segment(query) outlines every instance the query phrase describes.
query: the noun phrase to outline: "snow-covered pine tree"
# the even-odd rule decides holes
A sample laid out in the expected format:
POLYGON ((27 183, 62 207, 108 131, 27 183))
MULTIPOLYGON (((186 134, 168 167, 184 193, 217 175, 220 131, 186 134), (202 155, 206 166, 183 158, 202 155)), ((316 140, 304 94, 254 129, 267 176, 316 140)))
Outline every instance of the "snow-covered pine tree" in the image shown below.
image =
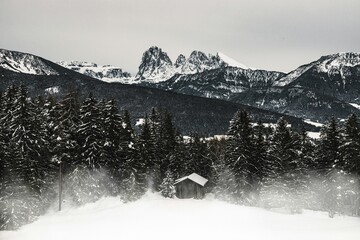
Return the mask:
POLYGON ((199 136, 196 134, 192 134, 191 136, 191 140, 188 145, 189 147, 189 155, 193 163, 194 167, 194 172, 208 179, 210 179, 212 170, 212 166, 211 162, 207 156, 207 147, 205 142, 201 140, 199 136))
POLYGON ((160 112, 160 130, 158 142, 157 150, 161 158, 160 161, 160 172, 161 178, 164 178, 169 165, 169 156, 175 147, 177 142, 176 141, 176 130, 174 126, 172 121, 172 117, 168 111, 163 109, 160 112))
POLYGON ((301 207, 299 194, 304 188, 304 182, 301 176, 303 170, 302 165, 299 161, 297 148, 299 145, 296 137, 289 127, 287 122, 284 118, 280 118, 277 123, 275 131, 271 140, 271 144, 269 150, 269 157, 271 160, 271 165, 267 167, 269 173, 264 182, 261 191, 261 195, 262 201, 272 206, 287 206, 291 211, 296 212, 300 211, 301 207))
POLYGON ((85 99, 80 109, 79 125, 77 129, 78 151, 77 155, 79 159, 73 159, 72 163, 76 166, 72 168, 69 174, 64 177, 64 190, 68 196, 72 198, 75 203, 82 203, 95 201, 102 196, 109 194, 109 187, 108 183, 111 182, 105 169, 106 161, 104 150, 105 137, 104 134, 101 115, 96 99, 90 97, 85 99))
POLYGON ((45 100, 40 97, 36 98, 33 102, 34 113, 34 117, 40 125, 41 135, 43 142, 42 149, 40 154, 42 158, 46 160, 44 164, 44 170, 43 181, 44 183, 41 189, 41 198, 44 206, 50 206, 56 197, 55 184, 58 180, 58 174, 59 170, 58 163, 53 161, 54 151, 56 145, 56 141, 59 135, 56 127, 58 124, 58 117, 57 112, 55 109, 56 103, 50 94, 45 100))
POLYGON ((230 137, 227 147, 226 152, 225 158, 225 162, 229 169, 234 174, 237 186, 237 190, 239 202, 246 204, 251 204, 251 196, 253 189, 255 181, 254 176, 258 170, 255 162, 253 156, 254 147, 253 140, 253 131, 249 114, 244 110, 240 110, 242 111, 237 112, 231 121, 228 133, 230 137))
POLYGON ((44 177, 46 170, 46 159, 41 159, 41 152, 43 145, 43 139, 41 139, 41 129, 39 129, 40 124, 34 120, 30 103, 27 98, 27 91, 25 87, 21 86, 15 94, 8 94, 9 98, 6 102, 6 107, 10 113, 3 117, 3 126, 6 127, 6 134, 7 145, 3 160, 7 169, 4 181, 5 188, 1 195, 1 203, 2 221, 4 224, 0 227, 3 229, 15 229, 24 224, 33 220, 46 210, 40 201, 42 192, 41 191, 44 184, 44 177))
POLYGON ((237 185, 235 177, 232 171, 225 164, 222 159, 219 163, 215 166, 217 175, 217 180, 214 188, 212 191, 217 199, 235 204, 240 202, 238 202, 238 185, 237 185))
POLYGON ((354 206, 352 210, 352 215, 360 215, 360 127, 357 116, 353 113, 347 120, 342 131, 343 133, 343 141, 340 150, 343 157, 342 178, 342 193, 337 195, 342 196, 342 202, 346 201, 350 202, 354 206))
POLYGON ((121 185, 120 199, 124 202, 129 202, 137 200, 141 197, 144 193, 142 186, 137 182, 136 176, 133 171, 127 176, 126 176, 121 185))
POLYGON ((80 149, 80 161, 91 169, 99 168, 105 165, 104 153, 104 142, 105 138, 102 130, 101 115, 96 99, 92 97, 87 97, 84 101, 80 109, 80 123, 77 132, 80 149))
POLYGON ((341 143, 341 138, 338 126, 335 119, 331 117, 331 120, 321 129, 320 140, 317 153, 318 161, 317 159, 318 167, 318 171, 323 180, 323 188, 318 190, 323 190, 322 194, 320 191, 320 197, 322 200, 324 208, 329 212, 329 216, 332 218, 338 209, 337 192, 338 184, 337 179, 339 175, 341 168, 338 166, 343 166, 341 153, 340 149, 341 143))
POLYGON ((195 167, 196 163, 192 157, 193 153, 191 151, 190 142, 186 140, 179 136, 177 138, 177 142, 172 152, 168 155, 169 169, 173 174, 173 175, 176 179, 179 178, 183 177, 192 173, 196 172, 196 168, 195 167))
POLYGON ((24 173, 25 181, 28 183, 31 190, 39 194, 42 186, 44 184, 43 177, 47 169, 48 159, 44 159, 41 155, 44 144, 43 134, 42 132, 41 125, 36 117, 32 115, 32 108, 31 104, 27 99, 27 89, 23 86, 21 86, 18 91, 16 97, 14 109, 12 113, 12 117, 8 126, 11 132, 11 138, 10 142, 14 143, 19 154, 16 155, 20 158, 17 161, 22 164, 21 168, 24 173))
POLYGON ((341 167, 347 172, 354 174, 359 174, 360 172, 360 127, 357 116, 353 113, 347 120, 344 127, 343 131, 344 137, 341 147, 341 153, 343 157, 343 163, 345 165, 341 167))
POLYGON ((167 171, 166 172, 166 176, 163 180, 160 186, 160 191, 162 195, 166 198, 173 198, 176 192, 176 190, 174 184, 174 180, 172 172, 169 170, 167 171))
POLYGON ((12 144, 10 144, 5 157, 6 174, 3 180, 4 187, 1 191, 0 198, 0 230, 16 230, 21 226, 29 223, 35 220, 44 211, 41 207, 41 199, 38 194, 29 188, 27 183, 24 181, 25 177, 20 164, 14 159, 19 159, 18 152, 12 144))
POLYGON ((146 115, 144 119, 144 122, 142 126, 141 132, 136 143, 137 157, 136 157, 143 167, 142 171, 145 173, 145 177, 143 180, 143 184, 152 190, 155 190, 154 183, 154 178, 156 178, 155 173, 159 171, 154 171, 157 165, 155 161, 155 156, 156 152, 154 142, 153 136, 151 133, 148 116, 146 115))
POLYGON ((222 165, 226 163, 224 163, 225 150, 226 142, 224 138, 218 139, 215 138, 208 141, 207 142, 207 157, 211 163, 211 170, 212 168, 211 176, 208 180, 210 181, 207 184, 211 191, 217 184, 219 175, 222 171, 222 165))
POLYGON ((101 168, 96 168, 92 169, 85 164, 81 163, 76 165, 72 172, 71 172, 64 177, 64 199, 71 204, 80 205, 87 203, 94 202, 100 199, 101 197, 110 195, 110 190, 107 183, 110 181, 109 177, 106 171, 101 168))
POLYGON ((80 122, 79 117, 79 102, 77 98, 77 94, 71 92, 66 94, 62 100, 55 106, 55 110, 58 117, 57 126, 55 126, 56 132, 59 135, 54 139, 55 143, 55 148, 53 153, 54 157, 60 161, 62 165, 62 171, 64 175, 73 171, 76 164, 80 158, 80 147, 78 144, 77 128, 80 122))
POLYGON ((254 175, 253 193, 254 203, 258 203, 261 188, 263 184, 264 180, 267 176, 271 175, 272 164, 271 160, 268 155, 268 149, 269 145, 266 141, 265 136, 265 128, 262 122, 258 122, 254 128, 254 150, 253 152, 254 164, 257 170, 254 175))
POLYGON ((155 159, 155 163, 159 166, 160 174, 156 173, 155 176, 159 176, 158 178, 154 178, 154 185, 156 189, 159 189, 159 184, 160 186, 162 180, 165 176, 165 173, 168 168, 170 163, 169 161, 170 155, 175 147, 176 143, 177 143, 176 138, 176 130, 172 122, 171 115, 167 111, 162 109, 158 110, 153 108, 151 113, 149 117, 149 122, 151 133, 153 137, 156 151, 155 159))
POLYGON ((138 182, 140 178, 144 177, 141 172, 139 168, 146 168, 142 164, 137 157, 136 150, 136 145, 134 133, 131 123, 129 114, 126 109, 122 118, 122 127, 123 131, 120 137, 120 149, 118 155, 119 160, 121 163, 121 181, 128 180, 130 175, 133 174, 138 182))
POLYGON ((125 131, 124 130, 121 116, 118 112, 118 109, 114 100, 111 100, 104 103, 104 107, 102 110, 102 128, 104 132, 105 141, 104 142, 104 152, 105 164, 104 168, 108 171, 110 176, 111 182, 109 182, 109 187, 113 196, 119 194, 119 186, 121 183, 121 171, 124 164, 119 157, 120 145, 120 141, 125 131))
POLYGON ((308 135, 303 127, 301 131, 298 135, 298 144, 297 148, 298 150, 299 174, 299 180, 303 181, 303 192, 302 196, 304 207, 307 208, 320 209, 316 206, 319 204, 316 197, 316 191, 314 187, 318 181, 316 170, 315 151, 316 146, 313 140, 308 135))

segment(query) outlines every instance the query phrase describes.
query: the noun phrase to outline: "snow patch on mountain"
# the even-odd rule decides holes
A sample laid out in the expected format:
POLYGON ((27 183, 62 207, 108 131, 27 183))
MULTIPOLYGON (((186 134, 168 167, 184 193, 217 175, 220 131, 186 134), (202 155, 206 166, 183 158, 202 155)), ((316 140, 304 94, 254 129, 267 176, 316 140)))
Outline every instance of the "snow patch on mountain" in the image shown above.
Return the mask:
POLYGON ((355 103, 349 103, 350 105, 358 109, 360 109, 360 105, 355 103))
POLYGON ((312 121, 309 119, 305 119, 304 122, 317 127, 321 127, 325 124, 321 123, 312 121))
POLYGON ((109 65, 104 65, 100 66, 95 63, 88 62, 72 61, 68 62, 64 61, 62 61, 58 62, 58 64, 64 67, 80 73, 106 82, 115 82, 128 83, 132 83, 134 79, 131 75, 130 73, 124 71, 120 68, 109 65))
POLYGON ((323 57, 319 60, 319 63, 317 67, 318 71, 323 72, 330 72, 334 70, 338 70, 345 66, 350 67, 354 67, 358 65, 360 65, 360 53, 356 53, 352 52, 353 53, 339 53, 323 57))
POLYGON ((56 94, 60 92, 60 90, 58 86, 54 86, 54 87, 47 88, 45 89, 45 93, 52 94, 56 94))
POLYGON ((274 86, 282 87, 287 85, 294 81, 295 80, 300 76, 307 71, 312 67, 315 65, 313 64, 307 64, 309 65, 304 65, 294 70, 285 76, 274 83, 274 86))
POLYGON ((230 57, 221 52, 218 52, 217 55, 221 60, 229 66, 234 67, 245 69, 250 69, 250 68, 243 64, 238 62, 230 57))
POLYGON ((293 82, 304 73, 313 68, 317 73, 325 73, 329 76, 336 74, 340 74, 344 80, 348 74, 352 75, 346 71, 345 67, 353 67, 360 66, 360 53, 350 52, 348 53, 340 53, 324 56, 318 60, 308 64, 301 66, 288 74, 284 77, 274 83, 274 86, 285 86, 293 82))
POLYGON ((22 53, 14 51, 9 51, 4 49, 0 49, 0 67, 9 70, 16 72, 29 74, 40 75, 58 75, 60 74, 47 64, 42 58, 35 56, 31 54, 22 53))

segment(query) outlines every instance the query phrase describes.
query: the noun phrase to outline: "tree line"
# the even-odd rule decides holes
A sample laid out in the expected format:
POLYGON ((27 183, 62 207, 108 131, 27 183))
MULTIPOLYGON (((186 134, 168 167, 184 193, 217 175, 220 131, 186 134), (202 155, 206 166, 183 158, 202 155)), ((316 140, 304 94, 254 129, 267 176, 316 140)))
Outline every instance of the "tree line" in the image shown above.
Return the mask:
POLYGON ((195 172, 208 179, 207 192, 214 194, 216 198, 238 204, 267 207, 287 207, 293 212, 299 212, 304 208, 328 211, 330 216, 339 213, 359 215, 360 137, 360 130, 357 117, 353 115, 340 127, 334 119, 322 128, 320 141, 315 141, 309 138, 304 130, 299 133, 292 130, 284 119, 279 119, 278 123, 273 127, 258 123, 252 123, 250 115, 245 111, 238 111, 232 120, 226 137, 221 139, 203 139, 195 133, 189 137, 184 137, 174 125, 170 114, 164 109, 154 109, 143 118, 139 131, 134 131, 129 113, 125 110, 120 113, 114 100, 98 100, 91 96, 81 101, 75 93, 68 93, 61 99, 55 99, 51 96, 29 98, 26 87, 9 86, 0 97, 0 229, 15 229, 45 213, 57 200, 62 191, 62 203, 79 205, 95 201, 104 196, 118 196, 125 202, 137 200, 149 189, 162 192, 166 196, 173 196, 173 180, 195 172))

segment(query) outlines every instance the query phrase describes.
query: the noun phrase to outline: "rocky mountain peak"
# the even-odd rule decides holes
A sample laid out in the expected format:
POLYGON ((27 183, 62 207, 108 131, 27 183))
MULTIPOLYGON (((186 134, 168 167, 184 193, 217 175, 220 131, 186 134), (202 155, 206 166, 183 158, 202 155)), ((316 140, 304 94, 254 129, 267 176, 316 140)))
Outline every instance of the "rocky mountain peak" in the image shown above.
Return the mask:
POLYGON ((162 49, 155 46, 153 46, 148 49, 148 50, 144 52, 141 63, 139 67, 139 70, 136 76, 136 78, 141 79, 150 79, 154 80, 163 79, 167 77, 167 76, 171 77, 173 73, 173 65, 171 60, 167 54, 167 53, 162 51, 162 49))
POLYGON ((186 57, 182 54, 180 54, 177 59, 174 66, 177 68, 182 66, 184 65, 186 61, 186 57))
POLYGON ((181 72, 185 74, 190 74, 202 72, 206 70, 217 68, 219 67, 219 63, 211 56, 210 55, 208 56, 204 53, 200 51, 193 51, 190 55, 188 59, 183 63, 181 68, 181 72))

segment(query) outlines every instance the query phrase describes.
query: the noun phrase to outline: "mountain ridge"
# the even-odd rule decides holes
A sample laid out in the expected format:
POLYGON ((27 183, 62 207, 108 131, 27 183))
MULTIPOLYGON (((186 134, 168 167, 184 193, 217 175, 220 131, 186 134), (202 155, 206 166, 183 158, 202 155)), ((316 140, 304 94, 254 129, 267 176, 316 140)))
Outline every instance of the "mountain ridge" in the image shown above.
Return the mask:
MULTIPOLYGON (((226 59, 227 56, 206 54, 200 51, 194 51, 187 57, 180 54, 174 63, 161 48, 154 46, 145 51, 137 75, 134 77, 118 68, 110 82, 118 82, 116 76, 120 76, 120 83, 138 85, 185 94, 234 102, 280 113, 289 114, 296 117, 320 121, 324 121, 332 116, 343 119, 352 113, 360 114, 359 109, 354 107, 360 105, 360 54, 355 52, 330 54, 322 57, 315 61, 305 64, 286 74, 281 72, 239 67, 239 63, 230 60, 230 64, 223 61, 221 57, 226 59)), ((104 80, 103 66, 97 71, 93 70, 98 66, 92 63, 87 66, 87 70, 82 72, 92 77, 104 80)), ((75 67, 73 70, 80 70, 75 67)))
POLYGON ((247 109, 253 117, 254 121, 275 122, 281 117, 285 117, 296 129, 300 129, 303 125, 310 129, 314 129, 314 127, 305 123, 300 119, 285 115, 237 103, 188 95, 141 86, 117 83, 108 83, 79 73, 63 67, 43 58, 44 63, 56 71, 59 75, 45 75, 29 74, 16 72, 0 67, 0 90, 3 91, 11 84, 20 85, 22 84, 26 86, 31 96, 52 94, 53 97, 58 98, 70 91, 78 92, 81 99, 83 99, 91 94, 99 99, 116 99, 120 110, 128 109, 131 114, 133 123, 150 112, 153 107, 166 108, 173 115, 174 121, 181 130, 183 134, 190 134, 194 132, 204 135, 225 134, 228 128, 229 123, 235 112, 241 109, 247 109))

